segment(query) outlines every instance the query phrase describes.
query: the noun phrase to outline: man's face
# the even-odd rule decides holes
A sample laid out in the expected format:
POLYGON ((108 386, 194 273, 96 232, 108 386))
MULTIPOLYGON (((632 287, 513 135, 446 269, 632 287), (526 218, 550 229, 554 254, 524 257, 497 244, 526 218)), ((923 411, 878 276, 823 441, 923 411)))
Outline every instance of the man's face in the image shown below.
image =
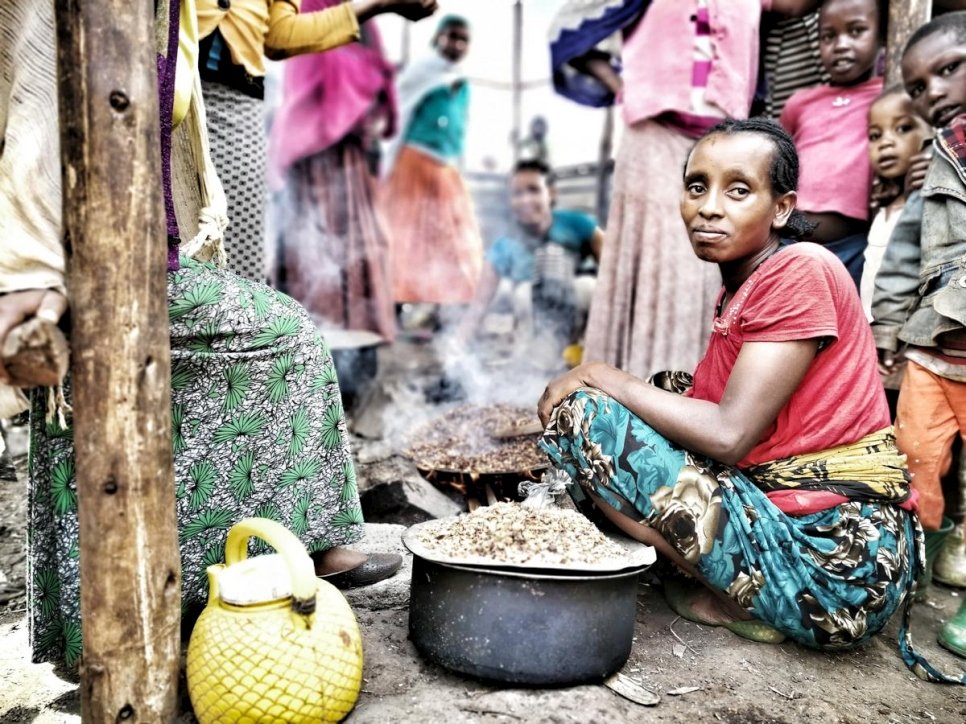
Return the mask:
POLYGON ((535 170, 522 170, 515 173, 510 181, 511 203, 511 208, 518 223, 530 232, 538 235, 544 233, 549 227, 552 221, 553 193, 552 187, 548 183, 545 175, 535 170))

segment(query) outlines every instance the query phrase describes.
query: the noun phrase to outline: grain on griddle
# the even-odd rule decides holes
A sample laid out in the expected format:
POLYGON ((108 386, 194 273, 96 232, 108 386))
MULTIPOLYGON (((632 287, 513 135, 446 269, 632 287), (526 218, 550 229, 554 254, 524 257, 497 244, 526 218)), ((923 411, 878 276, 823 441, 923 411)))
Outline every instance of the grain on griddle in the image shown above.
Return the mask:
POLYGON ((529 470, 547 465, 547 457, 536 444, 538 436, 534 434, 500 439, 492 437, 487 431, 504 428, 524 427, 536 417, 532 409, 500 404, 488 406, 462 405, 423 425, 414 432, 406 453, 419 467, 437 470, 450 470, 471 473, 496 473, 529 470))
POLYGON ((479 508, 473 513, 439 521, 420 530, 416 537, 431 551, 447 558, 481 558, 505 564, 552 565, 593 565, 618 561, 626 558, 627 553, 622 547, 609 540, 583 515, 568 509, 531 509, 516 503, 499 503, 479 508))

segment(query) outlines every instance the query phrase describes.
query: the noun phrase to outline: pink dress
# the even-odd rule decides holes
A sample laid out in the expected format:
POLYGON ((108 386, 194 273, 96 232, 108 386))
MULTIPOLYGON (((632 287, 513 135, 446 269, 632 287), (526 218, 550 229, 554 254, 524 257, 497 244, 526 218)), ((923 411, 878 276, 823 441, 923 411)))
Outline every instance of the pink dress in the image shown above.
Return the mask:
POLYGON ((718 117, 747 117, 757 77, 758 33, 761 9, 770 7, 770 0, 655 0, 624 44, 624 119, 627 125, 617 157, 612 197, 600 269, 588 320, 584 360, 602 360, 643 378, 663 369, 692 370, 701 357, 711 330, 713 305, 720 286, 718 266, 698 260, 692 251, 679 210, 683 168, 694 139, 681 129, 686 119, 709 125, 718 117))

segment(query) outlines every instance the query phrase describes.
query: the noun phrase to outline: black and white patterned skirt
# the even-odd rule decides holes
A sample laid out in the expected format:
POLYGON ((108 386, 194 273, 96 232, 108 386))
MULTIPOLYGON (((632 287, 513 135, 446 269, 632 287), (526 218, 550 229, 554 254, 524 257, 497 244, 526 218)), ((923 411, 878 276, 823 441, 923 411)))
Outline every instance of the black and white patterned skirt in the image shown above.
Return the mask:
POLYGON ((202 81, 203 94, 207 116, 207 124, 212 158, 227 197, 229 223, 225 236, 225 244, 230 270, 254 281, 266 281, 264 218, 267 198, 264 102, 221 83, 202 81))

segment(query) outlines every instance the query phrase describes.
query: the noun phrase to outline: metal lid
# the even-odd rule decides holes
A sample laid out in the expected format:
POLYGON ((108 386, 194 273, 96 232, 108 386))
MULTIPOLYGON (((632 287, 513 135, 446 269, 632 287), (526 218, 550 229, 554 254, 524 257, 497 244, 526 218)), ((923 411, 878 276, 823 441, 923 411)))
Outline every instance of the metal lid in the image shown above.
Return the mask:
POLYGON ((280 554, 267 554, 244 560, 225 567, 217 573, 217 582, 220 598, 227 603, 241 606, 252 605, 290 598, 292 594, 292 583, 287 563, 280 554))

